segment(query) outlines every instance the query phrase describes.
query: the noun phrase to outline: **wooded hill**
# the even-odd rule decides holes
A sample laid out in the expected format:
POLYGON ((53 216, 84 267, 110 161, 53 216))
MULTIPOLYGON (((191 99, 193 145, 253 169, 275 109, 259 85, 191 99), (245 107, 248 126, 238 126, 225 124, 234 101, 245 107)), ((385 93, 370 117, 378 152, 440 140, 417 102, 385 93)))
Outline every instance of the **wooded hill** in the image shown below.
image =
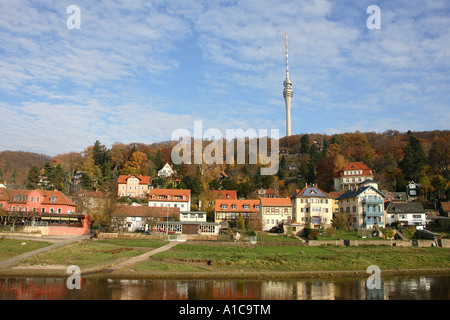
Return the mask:
MULTIPOLYGON (((414 132, 401 132, 389 130, 382 133, 369 132, 365 133, 358 132, 329 135, 321 134, 304 134, 281 138, 278 142, 280 153, 280 167, 276 175, 262 176, 259 169, 263 164, 248 164, 248 145, 252 141, 246 140, 246 164, 189 164, 173 165, 182 183, 176 184, 170 179, 156 179, 154 183, 161 187, 191 189, 194 201, 203 195, 205 190, 222 188, 237 190, 240 197, 252 197, 254 191, 260 188, 272 188, 278 190, 280 196, 291 196, 295 190, 302 187, 307 183, 315 183, 326 192, 333 191, 333 173, 350 162, 361 161, 372 169, 381 190, 404 191, 408 181, 414 181, 422 184, 422 191, 428 206, 434 206, 439 199, 446 200, 450 195, 449 171, 450 159, 450 130, 414 132), (220 182, 221 171, 228 177, 220 182)), ((83 171, 82 186, 86 189, 98 189, 116 180, 119 174, 137 174, 155 176, 158 170, 171 160, 172 148, 179 142, 169 141, 147 145, 142 143, 115 143, 109 148, 96 141, 93 145, 78 153, 72 152, 51 157, 34 153, 5 151, 0 152, 0 181, 24 188, 33 188, 43 175, 50 181, 49 185, 66 193, 70 193, 70 182, 77 170, 83 171)), ((209 145, 212 141, 203 141, 203 148, 209 145)), ((224 142, 223 159, 225 159, 226 147, 224 142)), ((236 139, 232 145, 238 146, 236 139)))

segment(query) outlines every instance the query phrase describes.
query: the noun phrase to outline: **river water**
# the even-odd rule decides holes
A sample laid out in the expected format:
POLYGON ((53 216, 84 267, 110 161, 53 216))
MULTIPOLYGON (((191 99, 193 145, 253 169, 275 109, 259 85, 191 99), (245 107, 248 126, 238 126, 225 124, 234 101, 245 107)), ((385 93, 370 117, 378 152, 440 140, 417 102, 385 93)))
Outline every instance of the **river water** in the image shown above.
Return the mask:
POLYGON ((88 278, 81 278, 80 289, 69 289, 67 285, 67 279, 59 278, 0 278, 0 300, 149 300, 450 300, 450 275, 440 275, 438 276, 423 276, 382 278, 376 289, 369 289, 365 279, 326 279, 314 280, 310 279, 270 281, 226 280, 190 280, 186 281, 176 280, 120 280, 88 278))

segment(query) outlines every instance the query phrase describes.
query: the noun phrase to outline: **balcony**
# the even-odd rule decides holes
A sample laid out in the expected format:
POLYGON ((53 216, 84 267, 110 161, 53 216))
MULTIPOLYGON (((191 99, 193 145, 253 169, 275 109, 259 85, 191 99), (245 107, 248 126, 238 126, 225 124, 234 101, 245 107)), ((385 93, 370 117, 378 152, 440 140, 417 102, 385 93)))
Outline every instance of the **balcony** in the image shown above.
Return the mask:
POLYGON ((365 198, 364 197, 362 201, 364 205, 365 204, 375 204, 373 205, 379 204, 383 204, 384 202, 384 200, 379 198, 375 199, 366 197, 365 198))

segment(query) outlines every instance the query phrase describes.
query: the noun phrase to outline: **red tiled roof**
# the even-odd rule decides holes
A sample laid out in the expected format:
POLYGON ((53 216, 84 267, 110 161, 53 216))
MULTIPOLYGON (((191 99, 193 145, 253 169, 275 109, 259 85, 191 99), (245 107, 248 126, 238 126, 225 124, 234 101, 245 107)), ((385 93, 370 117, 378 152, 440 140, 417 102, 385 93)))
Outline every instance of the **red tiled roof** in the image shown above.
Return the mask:
POLYGON ((341 191, 334 191, 332 192, 328 192, 328 194, 331 198, 336 199, 345 192, 341 191))
POLYGON ((6 189, 2 188, 0 191, 0 201, 7 201, 11 203, 25 203, 30 200, 30 194, 35 191, 39 192, 43 196, 42 201, 39 202, 42 204, 63 205, 76 206, 76 204, 71 201, 66 195, 59 191, 50 191, 37 189, 33 190, 11 189, 6 189), (25 201, 21 198, 22 194, 27 196, 27 200, 25 201), (15 201, 13 197, 19 194, 19 200, 15 201), (51 202, 51 197, 54 196, 54 202, 51 202))
POLYGON ((180 208, 170 207, 156 207, 140 206, 136 206, 118 205, 116 208, 116 215, 126 217, 159 217, 159 218, 163 217, 172 216, 174 215, 179 216, 180 208))
POLYGON ((260 199, 261 203, 261 206, 292 206, 291 199, 289 198, 262 198, 260 199))
POLYGON ((450 202, 442 202, 441 205, 443 211, 445 212, 449 212, 450 210, 450 202))
POLYGON ((223 212, 259 212, 259 208, 255 208, 255 206, 259 206, 260 204, 260 200, 245 200, 243 199, 239 200, 233 199, 235 200, 227 199, 217 199, 215 205, 215 211, 218 212, 222 211, 223 212), (221 205, 228 205, 228 209, 222 209, 221 205), (245 210, 244 206, 249 204, 250 208, 245 210), (235 207, 237 208, 233 208, 233 205, 237 206, 235 207))
MULTIPOLYGON (((358 170, 362 170, 362 175, 368 175, 372 174, 372 171, 366 165, 361 162, 354 162, 350 163, 346 166, 338 170, 334 173, 334 177, 336 178, 341 176, 342 175, 344 171, 358 170)), ((347 175, 350 176, 359 176, 359 174, 357 175, 347 175)))
POLYGON ((134 175, 119 175, 117 182, 119 184, 126 184, 128 179, 128 178, 133 177, 139 179, 139 184, 149 185, 151 177, 150 176, 134 175))
POLYGON ((151 189, 149 195, 149 200, 152 201, 180 201, 184 202, 189 201, 190 197, 191 191, 190 189, 151 189), (162 199, 158 199, 159 195, 165 197, 162 199), (177 197, 181 197, 181 199, 177 199, 177 197), (183 197, 184 196, 187 198, 183 199, 183 197), (170 199, 167 198, 170 196, 170 199))

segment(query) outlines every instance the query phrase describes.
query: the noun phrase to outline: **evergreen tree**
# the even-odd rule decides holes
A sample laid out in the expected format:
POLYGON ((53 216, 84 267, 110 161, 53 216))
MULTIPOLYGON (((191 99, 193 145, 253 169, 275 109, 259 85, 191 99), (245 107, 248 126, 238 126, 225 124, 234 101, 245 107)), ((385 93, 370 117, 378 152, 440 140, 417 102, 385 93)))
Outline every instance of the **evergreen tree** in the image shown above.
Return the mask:
POLYGON ((51 179, 50 182, 57 190, 62 191, 66 185, 67 181, 66 180, 66 174, 61 165, 62 164, 57 164, 55 168, 54 166, 53 173, 52 181, 51 179))
POLYGON ((418 181, 422 174, 426 161, 425 153, 423 149, 422 145, 419 140, 412 134, 410 134, 410 141, 404 149, 404 156, 400 163, 400 167, 402 171, 405 178, 414 181, 418 181))
POLYGON ((40 171, 38 167, 35 165, 33 165, 28 172, 27 181, 26 187, 29 189, 36 189, 38 188, 38 184, 40 180, 39 175, 40 175, 40 171))
POLYGON ((305 154, 309 153, 310 149, 310 143, 308 134, 304 134, 301 139, 300 141, 301 143, 300 152, 301 154, 305 154))

